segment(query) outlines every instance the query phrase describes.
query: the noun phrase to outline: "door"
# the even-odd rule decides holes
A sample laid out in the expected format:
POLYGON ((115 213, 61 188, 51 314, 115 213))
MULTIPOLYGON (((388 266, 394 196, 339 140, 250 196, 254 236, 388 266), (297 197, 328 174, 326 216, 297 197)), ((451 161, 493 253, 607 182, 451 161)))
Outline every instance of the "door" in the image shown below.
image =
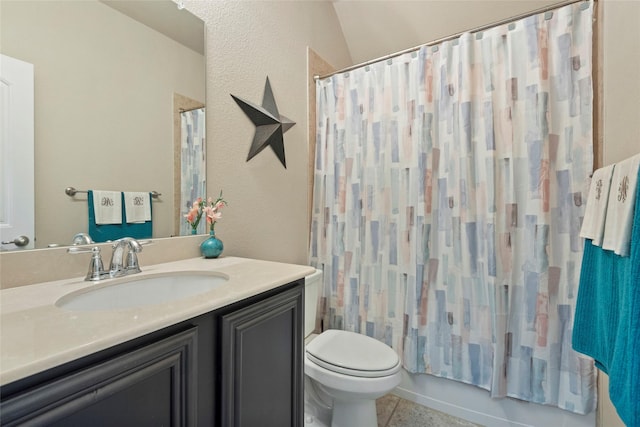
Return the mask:
POLYGON ((32 64, 4 55, 0 55, 0 234, 1 250, 29 249, 34 247, 34 87, 34 68, 32 64), (19 236, 27 236, 28 244, 21 245, 24 239, 17 244, 13 243, 19 236))
POLYGON ((303 425, 303 325, 304 319, 303 312, 304 296, 302 283, 294 288, 222 316, 221 370, 221 424, 226 427, 298 427, 303 425))

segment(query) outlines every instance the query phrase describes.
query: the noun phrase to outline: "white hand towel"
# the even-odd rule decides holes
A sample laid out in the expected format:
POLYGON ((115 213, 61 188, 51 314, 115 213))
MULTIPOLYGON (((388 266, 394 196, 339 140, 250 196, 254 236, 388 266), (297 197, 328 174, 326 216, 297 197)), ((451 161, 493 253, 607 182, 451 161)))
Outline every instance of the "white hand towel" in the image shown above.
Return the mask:
POLYGON ((95 224, 122 224, 122 192, 110 191, 93 190, 93 200, 95 219, 95 224))
POLYGON ((603 249, 612 250, 617 254, 621 256, 629 256, 631 232, 634 217, 635 201, 638 174, 638 170, 640 166, 640 154, 639 154, 616 164, 612 178, 605 225, 604 241, 602 245, 603 249))
POLYGON ((610 165, 596 170, 593 175, 586 206, 586 209, 580 233, 580 237, 592 239, 592 245, 601 246, 604 234, 606 215, 612 176, 614 169, 614 165, 610 165))
POLYGON ((124 192, 125 214, 127 223, 140 223, 152 220, 151 219, 151 203, 150 194, 147 192, 124 192))

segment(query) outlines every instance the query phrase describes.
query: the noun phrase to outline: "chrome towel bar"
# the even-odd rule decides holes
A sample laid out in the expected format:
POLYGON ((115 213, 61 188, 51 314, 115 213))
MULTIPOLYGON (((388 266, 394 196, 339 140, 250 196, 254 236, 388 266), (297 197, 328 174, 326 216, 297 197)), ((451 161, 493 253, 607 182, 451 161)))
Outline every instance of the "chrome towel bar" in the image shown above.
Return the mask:
MULTIPOLYGON (((78 190, 73 187, 68 187, 64 189, 65 193, 65 194, 71 197, 73 197, 78 193, 86 193, 89 191, 87 190, 78 190)), ((152 198, 157 198, 159 197, 163 194, 154 190, 150 192, 152 198)))

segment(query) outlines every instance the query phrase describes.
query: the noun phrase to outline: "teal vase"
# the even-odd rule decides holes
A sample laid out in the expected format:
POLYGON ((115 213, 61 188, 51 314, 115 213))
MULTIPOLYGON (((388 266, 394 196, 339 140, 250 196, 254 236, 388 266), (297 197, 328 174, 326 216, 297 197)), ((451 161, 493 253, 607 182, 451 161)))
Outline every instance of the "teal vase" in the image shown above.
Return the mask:
POLYGON ((215 232, 210 230, 210 237, 200 244, 200 248, 202 256, 206 258, 215 258, 219 257, 222 252, 224 247, 222 241, 215 237, 215 232))

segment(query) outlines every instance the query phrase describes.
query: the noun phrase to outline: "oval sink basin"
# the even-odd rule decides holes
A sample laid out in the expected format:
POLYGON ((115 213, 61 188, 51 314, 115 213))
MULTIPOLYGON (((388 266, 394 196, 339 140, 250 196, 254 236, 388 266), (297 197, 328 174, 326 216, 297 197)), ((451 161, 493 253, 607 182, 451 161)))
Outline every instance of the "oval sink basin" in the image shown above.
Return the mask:
POLYGON ((148 275, 138 278, 131 276, 102 284, 66 295, 58 300, 55 305, 58 307, 71 310, 82 311, 109 310, 132 308, 160 304, 178 300, 208 292, 224 284, 229 278, 218 273, 192 272, 181 272, 168 274, 148 275))

